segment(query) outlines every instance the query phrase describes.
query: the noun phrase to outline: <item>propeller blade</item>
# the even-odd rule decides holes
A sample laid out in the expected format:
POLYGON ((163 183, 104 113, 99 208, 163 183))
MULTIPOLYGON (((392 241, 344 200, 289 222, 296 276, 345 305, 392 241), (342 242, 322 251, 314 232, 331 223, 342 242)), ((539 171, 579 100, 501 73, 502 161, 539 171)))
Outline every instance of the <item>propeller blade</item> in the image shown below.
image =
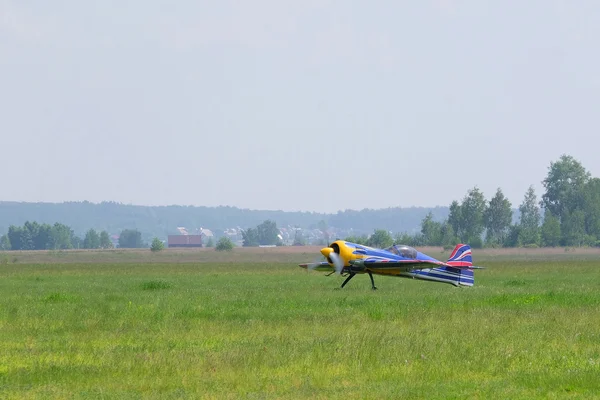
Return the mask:
POLYGON ((341 275, 344 266, 344 262, 338 254, 334 252, 331 252, 329 256, 333 262, 335 270, 335 272, 339 275, 341 275))
POLYGON ((326 260, 322 257, 315 257, 312 262, 307 263, 300 265, 303 266, 308 271, 312 271, 316 269, 321 266, 324 266, 329 265, 326 260))
POLYGON ((308 263, 307 266, 307 270, 313 270, 321 264, 319 262, 315 262, 313 263, 308 263))

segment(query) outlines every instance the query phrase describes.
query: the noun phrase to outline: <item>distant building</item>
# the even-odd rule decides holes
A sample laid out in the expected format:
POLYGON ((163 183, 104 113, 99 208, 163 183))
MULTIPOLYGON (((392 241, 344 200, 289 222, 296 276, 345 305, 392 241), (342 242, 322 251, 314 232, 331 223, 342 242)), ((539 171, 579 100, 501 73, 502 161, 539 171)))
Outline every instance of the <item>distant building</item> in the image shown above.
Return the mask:
POLYGON ((114 248, 118 248, 119 246, 119 235, 111 235, 110 238, 110 240, 114 248))
POLYGON ((189 248, 187 247, 195 248, 202 247, 202 235, 168 235, 168 248, 175 248, 180 247, 189 248))
POLYGON ((199 230, 199 234, 203 237, 203 239, 207 241, 207 243, 210 238, 214 238, 214 235, 212 231, 208 229, 204 228, 200 228, 199 230))

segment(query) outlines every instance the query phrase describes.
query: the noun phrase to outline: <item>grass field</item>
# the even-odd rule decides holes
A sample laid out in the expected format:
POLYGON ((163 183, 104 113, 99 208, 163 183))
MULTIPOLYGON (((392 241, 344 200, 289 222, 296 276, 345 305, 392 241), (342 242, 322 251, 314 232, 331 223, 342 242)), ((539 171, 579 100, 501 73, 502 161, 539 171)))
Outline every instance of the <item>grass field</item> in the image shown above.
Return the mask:
MULTIPOLYGON (((515 254, 475 251, 476 262, 489 268, 476 273, 475 287, 459 289, 449 285, 375 276, 378 291, 371 291, 368 277, 358 276, 344 290, 337 290, 342 278, 301 270, 294 263, 314 260, 312 250, 263 249, 222 254, 213 251, 148 254, 151 252, 91 253, 0 253, 0 318, 0 398, 14 399, 39 398, 244 398, 255 399, 288 398, 358 399, 373 398, 494 398, 600 398, 600 257, 597 252, 530 252, 515 254)), ((433 256, 444 258, 439 250, 433 256)))

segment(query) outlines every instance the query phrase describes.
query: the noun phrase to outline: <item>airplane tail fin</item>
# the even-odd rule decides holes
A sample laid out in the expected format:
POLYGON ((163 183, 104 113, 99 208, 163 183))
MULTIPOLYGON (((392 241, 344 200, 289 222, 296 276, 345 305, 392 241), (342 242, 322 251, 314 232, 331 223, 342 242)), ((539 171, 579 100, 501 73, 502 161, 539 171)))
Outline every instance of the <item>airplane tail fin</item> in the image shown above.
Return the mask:
POLYGON ((427 270, 422 270, 415 273, 417 278, 449 283, 458 286, 474 286, 474 269, 479 269, 484 268, 473 266, 472 259, 471 247, 464 244, 458 244, 451 253, 450 257, 444 266, 427 270))
POLYGON ((450 256, 447 262, 447 264, 453 267, 458 268, 470 268, 473 266, 472 259, 472 253, 470 245, 461 244, 457 244, 450 256))
POLYGON ((472 254, 471 248, 469 245, 461 244, 455 245, 455 247, 446 263, 450 266, 443 268, 449 273, 455 274, 456 283, 459 285, 468 286, 474 286, 474 278, 472 254))

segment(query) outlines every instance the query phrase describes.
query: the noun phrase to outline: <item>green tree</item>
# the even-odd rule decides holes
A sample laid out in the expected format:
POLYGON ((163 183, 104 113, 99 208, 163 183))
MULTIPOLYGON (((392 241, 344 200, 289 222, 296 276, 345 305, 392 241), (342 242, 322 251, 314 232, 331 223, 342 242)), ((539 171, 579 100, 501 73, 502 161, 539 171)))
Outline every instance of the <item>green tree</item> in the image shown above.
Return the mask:
POLYGON ((462 233, 461 240, 469 244, 473 247, 481 247, 481 237, 484 230, 484 215, 486 208, 486 201, 482 192, 476 186, 473 189, 469 190, 460 207, 462 219, 462 233))
POLYGON ((590 178, 590 173, 586 171, 582 164, 571 156, 563 154, 557 162, 551 162, 547 176, 542 183, 546 191, 542 196, 542 206, 560 219, 562 224, 563 217, 566 211, 572 212, 579 207, 581 199, 581 190, 590 178))
POLYGON ((119 248, 140 248, 144 247, 142 239, 141 234, 137 229, 126 229, 121 232, 119 239, 119 248))
POLYGON ((280 244, 279 231, 275 222, 271 220, 267 220, 257 226, 258 237, 258 241, 260 245, 273 245, 280 244))
POLYGON ((243 246, 246 247, 255 247, 259 245, 259 240, 258 233, 257 229, 253 228, 249 228, 245 230, 242 230, 243 246))
POLYGON ((36 222, 31 223, 26 223, 25 228, 29 230, 33 245, 34 250, 40 250, 47 249, 51 239, 52 229, 51 225, 45 224, 39 224, 36 222))
POLYGON ((72 243, 71 238, 73 234, 72 230, 68 226, 58 223, 53 226, 46 224, 41 225, 36 222, 26 221, 22 227, 11 225, 8 232, 7 236, 13 250, 31 250, 54 249, 67 249, 72 248, 72 243))
POLYGON ((5 234, 0 237, 0 250, 4 250, 3 251, 7 250, 11 250, 11 244, 8 235, 5 234))
POLYGON ((582 210, 576 210, 572 212, 566 209, 563 213, 563 217, 561 222, 562 244, 566 246, 582 246, 586 240, 585 227, 585 216, 582 210))
POLYGON ((421 234, 410 235, 409 233, 403 232, 405 233, 400 233, 395 235, 394 239, 394 243, 396 244, 400 244, 410 246, 418 246, 423 245, 424 240, 423 239, 423 235, 421 234))
POLYGON ((222 236, 217 242, 215 249, 217 251, 229 251, 233 250, 234 246, 233 242, 226 236, 222 236))
POLYGON ((210 237, 209 237, 207 242, 206 245, 207 248, 211 248, 214 247, 214 240, 212 236, 210 237))
POLYGON ((164 248, 164 243, 159 238, 155 237, 151 243, 151 247, 150 248, 152 252, 158 252, 163 250, 164 248))
POLYGON ((507 237, 505 241, 505 247, 520 247, 521 245, 520 238, 521 230, 521 226, 520 224, 510 225, 507 237))
POLYGON ((596 240, 600 239, 600 178, 592 178, 586 183, 582 189, 582 210, 585 216, 585 229, 587 234, 594 236, 596 240))
POLYGON ((7 235, 11 244, 11 250, 27 250, 32 249, 33 245, 27 231, 21 227, 13 225, 10 225, 7 235))
MULTIPOLYGON (((39 229, 38 234, 37 242, 41 249, 49 249, 52 243, 53 226, 48 224, 42 224, 39 229)), ((67 228, 72 232, 71 227, 67 228)))
POLYGON ((107 231, 102 231, 100 234, 100 239, 99 237, 100 243, 100 248, 105 249, 110 249, 114 247, 114 246, 111 240, 107 231))
POLYGON ((455 235, 461 240, 463 236, 463 229, 464 225, 461 206, 455 199, 451 204, 449 208, 449 213, 448 222, 452 228, 455 235))
POLYGON ((83 248, 83 240, 78 236, 73 233, 72 232, 71 239, 71 245, 73 249, 79 249, 83 248))
POLYGON ((365 235, 353 235, 355 236, 350 236, 345 238, 344 240, 349 242, 361 245, 367 245, 369 238, 365 235))
POLYGON ((519 241, 523 246, 540 245, 540 212, 536 195, 533 186, 530 186, 525 195, 523 202, 519 207, 520 215, 520 224, 519 241))
MULTIPOLYGON (((20 227, 19 234, 21 238, 17 245, 21 250, 42 250, 48 248, 51 232, 51 227, 47 224, 41 225, 35 221, 31 222, 27 220, 21 229, 20 227)), ((14 234, 16 231, 12 230, 14 234)))
POLYGON ((38 250, 46 248, 46 244, 40 243, 40 239, 39 235, 40 225, 36 222, 25 221, 23 228, 27 233, 26 234, 29 239, 28 242, 27 250, 38 250))
POLYGON ((546 247, 555 247, 559 245, 561 240, 561 230, 560 221, 548 210, 546 210, 544 220, 542 224, 541 231, 541 237, 542 245, 546 247))
POLYGON ((97 231, 93 229, 89 229, 86 233, 85 237, 83 241, 83 247, 86 249, 97 249, 101 247, 100 244, 100 236, 97 232, 97 231))
POLYGON ((511 203, 504 195, 501 189, 498 187, 496 194, 489 202, 489 204, 484 213, 484 225, 486 229, 486 240, 490 246, 503 246, 512 220, 513 212, 511 208, 511 203))
POLYGON ((452 225, 445 221, 441 226, 440 232, 442 240, 441 245, 445 247, 453 247, 461 241, 456 237, 452 225))
POLYGON ((378 248, 386 248, 392 245, 394 241, 392 237, 388 231, 380 229, 374 231, 374 233, 370 236, 366 245, 378 248))
POLYGON ((69 226, 59 223, 55 223, 52 227, 50 233, 50 237, 49 241, 48 248, 56 250, 61 249, 69 249, 73 248, 72 239, 74 235, 73 232, 69 226))
POLYGON ((442 245, 443 240, 442 231, 442 223, 434 221, 432 212, 429 212, 426 216, 422 221, 421 226, 421 231, 423 239, 423 244, 431 246, 438 246, 442 245))

